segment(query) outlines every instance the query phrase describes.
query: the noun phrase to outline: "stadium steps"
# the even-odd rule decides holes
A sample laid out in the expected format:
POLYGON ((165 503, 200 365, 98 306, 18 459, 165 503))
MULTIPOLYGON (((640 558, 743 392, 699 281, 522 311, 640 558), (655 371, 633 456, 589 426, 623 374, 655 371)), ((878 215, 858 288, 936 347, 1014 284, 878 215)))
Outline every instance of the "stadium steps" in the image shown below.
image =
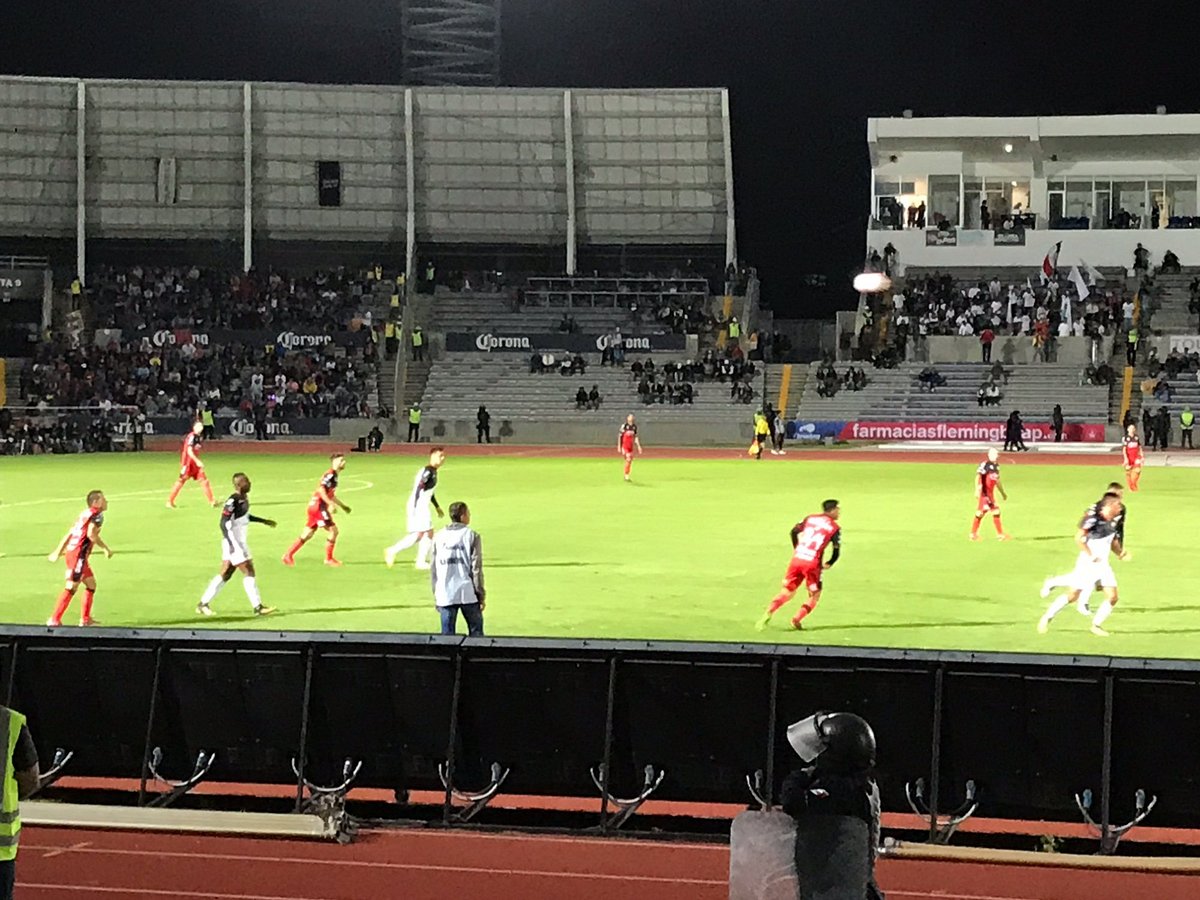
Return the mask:
POLYGON ((415 403, 422 403, 429 379, 432 366, 431 361, 427 358, 419 361, 410 359, 408 363, 402 409, 409 409, 415 403))
POLYGON ((1200 269, 1189 267, 1182 269, 1180 274, 1159 274, 1155 276, 1153 286, 1155 308, 1150 320, 1150 332, 1162 335, 1193 334, 1197 333, 1197 316, 1187 311, 1190 298, 1189 286, 1194 277, 1200 274, 1200 269))
POLYGON ((20 383, 21 373, 27 363, 25 359, 18 357, 5 357, 5 389, 6 403, 1 405, 15 405, 20 399, 20 383))
MULTIPOLYGON (((1105 423, 1108 413, 1108 393, 1106 388, 1079 384, 1079 369, 1073 366, 1041 365, 1008 367, 1010 382, 1002 386, 1003 396, 999 407, 979 407, 976 394, 990 367, 981 363, 942 364, 935 367, 948 383, 932 392, 922 390, 916 379, 925 364, 905 363, 895 369, 867 369, 869 384, 860 393, 841 389, 832 399, 817 396, 815 378, 807 382, 798 417, 813 420, 958 421, 981 420, 993 421, 1017 409, 1029 420, 1048 420, 1055 403, 1062 404, 1065 420, 1074 423, 1105 423)), ((839 366, 835 369, 840 373, 845 367, 839 366)))
MULTIPOLYGON (((585 376, 563 376, 559 374, 529 374, 527 357, 481 357, 477 354, 447 354, 434 361, 423 404, 428 419, 474 419, 479 405, 486 405, 495 422, 507 419, 546 421, 572 420, 599 415, 623 415, 630 412, 656 420, 711 422, 750 421, 757 406, 731 402, 729 384, 706 382, 694 385, 696 394, 693 405, 642 404, 628 368, 599 367, 597 354, 592 354, 585 376), (595 384, 603 398, 600 412, 576 410, 574 396, 580 385, 589 390, 595 384)), ((655 364, 684 361, 683 355, 655 354, 655 364)))

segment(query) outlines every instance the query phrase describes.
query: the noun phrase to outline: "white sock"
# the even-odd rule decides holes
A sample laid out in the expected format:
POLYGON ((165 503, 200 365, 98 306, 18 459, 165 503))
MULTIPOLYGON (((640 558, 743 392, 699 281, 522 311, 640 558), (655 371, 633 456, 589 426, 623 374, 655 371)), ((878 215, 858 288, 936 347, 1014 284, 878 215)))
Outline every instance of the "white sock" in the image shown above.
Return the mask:
POLYGON ((1043 621, 1050 621, 1070 603, 1068 595, 1061 595, 1052 602, 1043 617, 1043 621))
POLYGON ((1093 626, 1100 626, 1109 616, 1113 610, 1114 606, 1112 602, 1106 599, 1097 610, 1092 622, 1093 626))
POLYGON ((425 566, 429 565, 429 558, 433 543, 431 539, 426 536, 421 536, 418 548, 416 561, 418 565, 425 566))
POLYGON ((243 580, 243 584, 245 592, 250 601, 253 608, 259 608, 262 604, 261 598, 257 586, 255 576, 245 576, 243 580))
POLYGON ((212 579, 200 600, 200 605, 204 606, 208 606, 211 602, 223 588, 226 582, 219 574, 212 579))
POLYGON ((408 534, 408 535, 390 547, 387 552, 397 554, 415 545, 418 540, 418 534, 408 534))

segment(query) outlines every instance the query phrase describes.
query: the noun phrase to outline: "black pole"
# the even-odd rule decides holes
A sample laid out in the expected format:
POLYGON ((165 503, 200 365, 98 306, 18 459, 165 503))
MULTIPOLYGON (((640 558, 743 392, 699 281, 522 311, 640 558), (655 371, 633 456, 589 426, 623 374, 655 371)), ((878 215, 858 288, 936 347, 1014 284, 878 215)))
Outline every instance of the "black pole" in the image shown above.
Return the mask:
POLYGON ((1112 763, 1112 733, 1114 702, 1114 678, 1112 672, 1105 674, 1104 689, 1103 738, 1101 784, 1101 844, 1103 852, 1107 852, 1110 835, 1111 771, 1112 763))
POLYGON ((452 800, 452 788, 454 784, 456 765, 459 709, 461 690, 462 664, 462 649, 460 645, 456 653, 449 728, 449 735, 447 752, 446 779, 443 807, 443 824, 449 825, 453 811, 452 800))
POLYGON ((777 724, 777 707, 780 659, 776 658, 771 661, 770 672, 770 682, 767 739, 767 756, 765 772, 765 788, 762 795, 768 807, 773 806, 775 735, 777 724))
POLYGON ((149 779, 149 763, 153 738, 153 727, 157 709, 162 661, 166 649, 160 643, 155 652, 155 664, 147 723, 137 805, 141 807, 145 805, 148 779, 149 779))
POLYGON ((930 787, 928 806, 930 815, 929 836, 931 842, 936 840, 938 832, 938 814, 939 786, 941 763, 941 739, 943 715, 944 667, 939 665, 935 670, 934 698, 931 758, 930 787))
POLYGON ((311 686, 315 653, 315 645, 310 644, 306 656, 298 756, 296 797, 294 811, 298 813, 302 808, 305 778, 309 722, 310 720, 310 710, 311 686))
POLYGON ((614 724, 615 706, 615 692, 617 669, 617 656, 610 657, 609 666, 604 744, 600 772, 601 790, 600 827, 602 832, 607 832, 607 821, 608 803, 614 724))
POLYGON ((14 640, 11 646, 11 657, 7 674, 7 684, 5 692, 5 705, 11 708, 15 689, 15 679, 19 646, 18 642, 14 640))

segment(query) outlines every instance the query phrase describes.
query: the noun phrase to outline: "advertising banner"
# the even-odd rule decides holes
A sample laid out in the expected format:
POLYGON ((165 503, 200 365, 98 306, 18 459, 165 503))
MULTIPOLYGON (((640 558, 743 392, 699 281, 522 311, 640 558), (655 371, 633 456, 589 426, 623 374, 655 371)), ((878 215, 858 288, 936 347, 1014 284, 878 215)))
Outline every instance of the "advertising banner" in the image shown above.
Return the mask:
POLYGON ((1168 352, 1175 351, 1189 355, 1194 352, 1200 352, 1200 334, 1195 335, 1172 335, 1168 337, 1169 344, 1168 348, 1168 352))
POLYGON ((958 242, 958 234, 957 230, 928 229, 925 233, 926 237, 926 246, 957 246, 958 242))
POLYGON ((1024 246, 1026 242, 1024 226, 1017 220, 1009 216, 1000 220, 994 231, 994 246, 1024 246))
POLYGON ((787 422, 786 429, 786 438, 792 441, 813 441, 818 442, 826 438, 838 439, 848 423, 841 421, 811 421, 795 420, 787 422))
MULTIPOLYGON (((289 418, 280 419, 267 419, 267 436, 329 436, 331 428, 331 420, 325 417, 289 418)), ((152 436, 184 436, 192 426, 192 418, 173 416, 147 416, 145 434, 152 436)), ((253 417, 227 417, 221 416, 214 419, 214 429, 219 436, 234 438, 253 438, 255 433, 253 417)), ((133 433, 132 419, 126 420, 126 413, 112 413, 119 433, 133 433)), ((69 417, 85 427, 90 426, 98 410, 95 414, 77 411, 69 413, 69 417)))
POLYGON ((193 344, 198 347, 221 346, 232 344, 243 344, 257 346, 275 345, 288 352, 339 346, 362 346, 370 339, 366 329, 355 332, 343 331, 331 334, 305 330, 280 329, 276 330, 233 330, 213 329, 199 330, 177 329, 162 329, 146 334, 130 336, 129 340, 138 340, 145 336, 154 347, 169 347, 193 344))
MULTIPOLYGON (((865 421, 846 423, 839 435, 840 440, 899 441, 927 440, 938 441, 972 441, 1003 442, 1005 434, 1004 421, 954 422, 937 422, 865 421)), ((1067 424, 1064 429, 1064 440, 1076 442, 1104 442, 1106 427, 1102 424, 1067 424)), ((1026 441, 1054 441, 1054 432, 1049 423, 1035 423, 1025 422, 1022 434, 1026 441)))
POLYGON ((6 302, 18 300, 34 300, 38 302, 40 315, 40 303, 43 297, 45 273, 36 269, 0 269, 0 302, 6 302))
MULTIPOLYGON (((450 352, 519 352, 530 353, 537 350, 579 353, 593 353, 603 351, 611 339, 611 335, 588 335, 565 333, 529 334, 514 333, 468 333, 446 333, 446 350, 450 352)), ((686 347, 686 336, 681 334, 656 334, 652 335, 622 335, 626 352, 683 351, 686 347)))

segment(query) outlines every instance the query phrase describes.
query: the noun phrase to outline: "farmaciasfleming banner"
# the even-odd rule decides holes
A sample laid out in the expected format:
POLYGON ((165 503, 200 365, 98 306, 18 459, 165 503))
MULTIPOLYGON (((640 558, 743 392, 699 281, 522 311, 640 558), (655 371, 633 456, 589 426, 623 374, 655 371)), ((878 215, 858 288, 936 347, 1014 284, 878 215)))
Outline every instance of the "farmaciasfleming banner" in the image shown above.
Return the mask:
MULTIPOLYGON (((1005 422, 946 422, 856 421, 845 424, 839 435, 839 440, 902 441, 924 440, 945 441, 976 441, 1003 442, 1005 435, 1005 422)), ((1064 440, 1075 442, 1104 442, 1106 427, 1102 424, 1067 424, 1064 429, 1064 440)), ((1040 441, 1054 441, 1054 431, 1049 423, 1035 423, 1025 422, 1022 434, 1025 440, 1040 441)))
MULTIPOLYGON (((592 353, 604 351, 611 339, 610 335, 588 335, 565 333, 526 334, 522 333, 446 333, 446 350, 452 352, 512 352, 555 351, 577 353, 592 353)), ((686 349, 686 336, 681 334, 656 334, 652 335, 623 335, 623 341, 626 352, 680 351, 686 349)))

